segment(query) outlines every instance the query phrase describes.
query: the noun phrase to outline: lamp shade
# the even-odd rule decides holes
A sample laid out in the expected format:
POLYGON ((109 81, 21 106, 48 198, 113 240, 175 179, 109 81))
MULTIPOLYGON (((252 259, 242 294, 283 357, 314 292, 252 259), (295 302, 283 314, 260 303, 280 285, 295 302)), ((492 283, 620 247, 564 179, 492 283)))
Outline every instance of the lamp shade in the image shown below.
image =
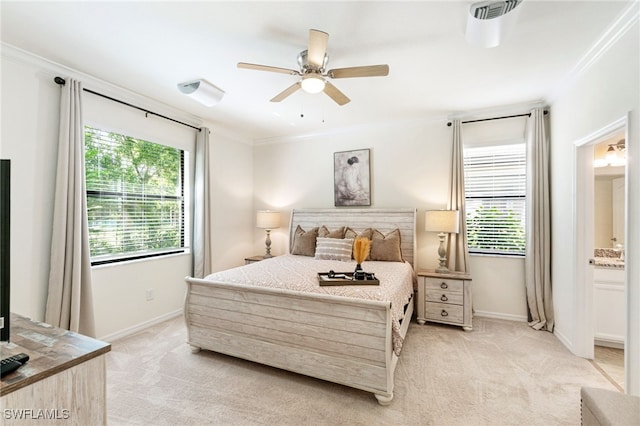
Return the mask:
POLYGON ((433 210, 431 211, 426 211, 425 216, 425 231, 432 232, 455 233, 459 233, 459 211, 449 210, 433 210))
POLYGON ((280 227, 280 212, 276 211, 265 210, 257 212, 256 223, 256 227, 266 229, 274 229, 280 227))

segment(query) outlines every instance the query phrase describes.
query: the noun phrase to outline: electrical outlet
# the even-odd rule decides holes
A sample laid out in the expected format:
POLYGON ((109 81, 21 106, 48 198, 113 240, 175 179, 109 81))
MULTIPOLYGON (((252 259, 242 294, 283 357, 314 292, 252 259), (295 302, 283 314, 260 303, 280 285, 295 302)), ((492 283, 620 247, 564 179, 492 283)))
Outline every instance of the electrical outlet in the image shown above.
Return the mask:
POLYGON ((147 301, 151 301, 154 300, 154 289, 152 288, 150 288, 146 290, 146 299, 147 301))

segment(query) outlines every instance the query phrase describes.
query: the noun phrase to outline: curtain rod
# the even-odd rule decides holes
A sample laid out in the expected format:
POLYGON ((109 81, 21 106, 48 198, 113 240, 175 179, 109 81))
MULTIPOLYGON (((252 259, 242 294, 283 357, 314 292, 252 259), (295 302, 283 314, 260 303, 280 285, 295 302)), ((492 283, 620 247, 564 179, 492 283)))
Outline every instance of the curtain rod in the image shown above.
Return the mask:
MULTIPOLYGON (((524 114, 513 115, 507 116, 495 117, 491 118, 479 119, 474 120, 462 121, 461 124, 471 123, 478 122, 489 121, 503 119, 514 118, 519 117, 523 117, 525 116, 530 117, 531 113, 526 113, 524 114)), ((450 127, 452 124, 452 122, 448 122, 446 125, 450 127)), ((548 110, 544 110, 544 115, 548 114, 548 110)))
MULTIPOLYGON (((90 93, 133 108, 143 111, 147 114, 149 114, 157 116, 196 130, 200 133, 201 129, 197 127, 191 125, 177 120, 148 110, 143 108, 114 98, 94 91, 89 89, 83 88, 83 91, 90 93)), ((54 83, 64 86, 67 82, 61 77, 58 76, 54 78, 54 83)))

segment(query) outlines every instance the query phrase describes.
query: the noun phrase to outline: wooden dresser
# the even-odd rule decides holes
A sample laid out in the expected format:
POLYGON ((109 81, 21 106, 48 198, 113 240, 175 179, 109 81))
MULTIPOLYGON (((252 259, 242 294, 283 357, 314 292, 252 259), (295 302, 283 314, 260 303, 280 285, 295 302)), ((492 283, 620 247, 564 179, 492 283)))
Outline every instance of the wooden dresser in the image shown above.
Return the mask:
POLYGON ((417 321, 421 325, 428 321, 461 326, 466 331, 472 331, 472 315, 471 278, 470 274, 453 272, 439 273, 434 270, 418 270, 417 321))
POLYGON ((17 370, 3 377, 0 382, 0 414, 5 425, 47 425, 51 424, 88 425, 107 425, 106 400, 106 371, 105 354, 111 350, 110 344, 46 324, 12 313, 10 343, 0 343, 0 351, 2 359, 21 353, 26 353, 30 357, 29 361, 17 370))

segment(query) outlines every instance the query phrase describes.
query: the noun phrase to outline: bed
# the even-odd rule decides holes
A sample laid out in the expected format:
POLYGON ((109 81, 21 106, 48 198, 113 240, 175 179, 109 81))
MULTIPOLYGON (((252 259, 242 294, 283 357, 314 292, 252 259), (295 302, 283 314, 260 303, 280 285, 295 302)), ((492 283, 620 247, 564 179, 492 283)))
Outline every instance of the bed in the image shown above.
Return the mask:
POLYGON ((298 209, 291 212, 289 254, 240 267, 214 273, 203 279, 188 277, 184 312, 188 331, 188 341, 194 353, 204 349, 221 353, 356 388, 373 393, 380 404, 387 405, 393 400, 394 372, 413 311, 415 236, 416 209, 298 209), (299 231, 324 227, 326 231, 345 227, 358 235, 368 229, 377 230, 379 236, 400 235, 402 262, 367 261, 362 264, 365 271, 375 273, 381 285, 335 286, 319 286, 317 272, 349 272, 355 268, 355 260, 349 262, 298 255, 299 231))

